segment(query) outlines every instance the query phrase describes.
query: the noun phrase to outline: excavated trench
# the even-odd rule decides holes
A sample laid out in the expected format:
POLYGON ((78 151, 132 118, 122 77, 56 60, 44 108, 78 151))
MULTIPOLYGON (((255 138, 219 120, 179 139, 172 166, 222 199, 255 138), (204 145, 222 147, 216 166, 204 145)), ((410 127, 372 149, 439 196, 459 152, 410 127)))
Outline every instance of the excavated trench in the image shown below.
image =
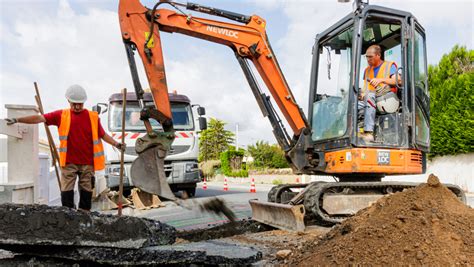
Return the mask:
POLYGON ((193 242, 197 242, 228 237, 239 235, 263 232, 267 231, 274 230, 274 228, 260 223, 252 220, 243 220, 241 221, 231 222, 223 224, 210 228, 193 230, 185 231, 178 231, 176 235, 177 239, 177 243, 193 242))

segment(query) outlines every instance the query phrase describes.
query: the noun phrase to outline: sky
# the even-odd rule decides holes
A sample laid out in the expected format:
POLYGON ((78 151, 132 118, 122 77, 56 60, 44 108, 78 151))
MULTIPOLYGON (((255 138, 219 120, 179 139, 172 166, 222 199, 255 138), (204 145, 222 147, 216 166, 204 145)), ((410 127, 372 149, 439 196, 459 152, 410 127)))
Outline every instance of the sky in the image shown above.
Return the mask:
MULTIPOLYGON (((106 102, 109 96, 125 88, 134 89, 120 33, 117 11, 119 1, 97 0, 0 0, 0 118, 6 118, 5 104, 35 104, 33 82, 38 82, 46 112, 68 107, 64 94, 69 85, 81 84, 88 93, 87 109, 99 102, 106 102)), ((162 37, 168 85, 169 89, 189 96, 192 102, 206 108, 207 116, 223 120, 227 130, 235 131, 237 123, 239 144, 248 145, 260 140, 276 143, 270 124, 262 115, 232 51, 227 47, 183 35, 162 33, 162 37)), ((352 11, 352 3, 340 3, 336 0, 307 1, 289 0, 240 0, 204 1, 194 0, 201 4, 249 15, 256 14, 266 20, 269 39, 279 63, 298 104, 307 112, 312 48, 315 36, 352 11)), ((381 1, 374 0, 369 3, 408 11, 415 15, 426 31, 428 63, 434 64, 457 43, 473 50, 474 39, 473 24, 473 0, 433 1, 417 0, 381 1)), ((152 7, 155 2, 141 0, 145 6, 152 7)), ((147 87, 146 80, 142 72, 142 86, 147 87)), ((193 16, 204 16, 196 12, 193 16)))

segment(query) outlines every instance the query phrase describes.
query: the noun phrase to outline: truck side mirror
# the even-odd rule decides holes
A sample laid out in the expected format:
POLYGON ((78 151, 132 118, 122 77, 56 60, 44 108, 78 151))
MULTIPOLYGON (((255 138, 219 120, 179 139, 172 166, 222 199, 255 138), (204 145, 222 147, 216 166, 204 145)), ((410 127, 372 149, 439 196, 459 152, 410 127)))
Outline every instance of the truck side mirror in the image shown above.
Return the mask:
POLYGON ((92 109, 94 111, 98 113, 99 114, 101 114, 107 112, 108 108, 108 105, 105 103, 98 103, 98 104, 93 106, 92 109))
POLYGON ((198 118, 199 120, 199 126, 201 131, 204 130, 208 129, 207 128, 207 119, 204 117, 200 117, 198 118))
POLYGON ((205 108, 200 106, 197 108, 197 112, 199 116, 201 116, 205 115, 206 111, 205 113, 205 108))

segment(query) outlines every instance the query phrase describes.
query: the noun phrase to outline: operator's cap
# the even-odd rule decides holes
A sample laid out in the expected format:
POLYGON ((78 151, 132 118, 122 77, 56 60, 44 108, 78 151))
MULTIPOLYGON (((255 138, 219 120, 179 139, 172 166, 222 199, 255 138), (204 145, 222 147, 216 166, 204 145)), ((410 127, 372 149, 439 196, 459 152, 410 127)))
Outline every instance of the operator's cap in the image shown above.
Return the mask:
POLYGON ((65 96, 68 101, 72 103, 83 103, 87 100, 87 96, 86 92, 82 86, 75 84, 76 85, 71 85, 67 90, 65 96))

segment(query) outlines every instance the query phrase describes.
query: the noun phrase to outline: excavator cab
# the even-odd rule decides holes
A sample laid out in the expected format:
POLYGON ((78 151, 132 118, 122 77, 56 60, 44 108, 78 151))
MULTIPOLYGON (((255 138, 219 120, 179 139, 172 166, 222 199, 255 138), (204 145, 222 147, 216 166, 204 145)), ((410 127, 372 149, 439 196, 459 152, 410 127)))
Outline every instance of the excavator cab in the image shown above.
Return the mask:
POLYGON ((429 98, 427 78, 425 35, 424 29, 410 13, 384 7, 369 5, 358 1, 354 12, 348 15, 322 33, 317 35, 313 50, 313 57, 309 101, 309 120, 312 131, 311 138, 315 151, 342 151, 330 157, 334 162, 328 161, 328 153, 325 153, 326 162, 334 166, 326 166, 325 170, 331 172, 344 179, 349 172, 367 172, 366 179, 392 174, 409 173, 423 173, 426 167, 425 154, 429 149, 429 98), (368 66, 366 55, 367 48, 377 44, 381 49, 381 60, 395 63, 391 71, 397 82, 390 94, 391 99, 384 99, 385 95, 377 96, 377 101, 373 104, 376 110, 373 133, 374 141, 366 141, 361 137, 364 130, 364 101, 361 97, 367 79, 364 72, 368 66), (356 169, 347 169, 348 164, 353 166, 354 156, 362 158, 362 154, 366 154, 356 169), (398 152, 405 149, 406 153, 398 152), (357 148, 367 148, 365 151, 357 148))

